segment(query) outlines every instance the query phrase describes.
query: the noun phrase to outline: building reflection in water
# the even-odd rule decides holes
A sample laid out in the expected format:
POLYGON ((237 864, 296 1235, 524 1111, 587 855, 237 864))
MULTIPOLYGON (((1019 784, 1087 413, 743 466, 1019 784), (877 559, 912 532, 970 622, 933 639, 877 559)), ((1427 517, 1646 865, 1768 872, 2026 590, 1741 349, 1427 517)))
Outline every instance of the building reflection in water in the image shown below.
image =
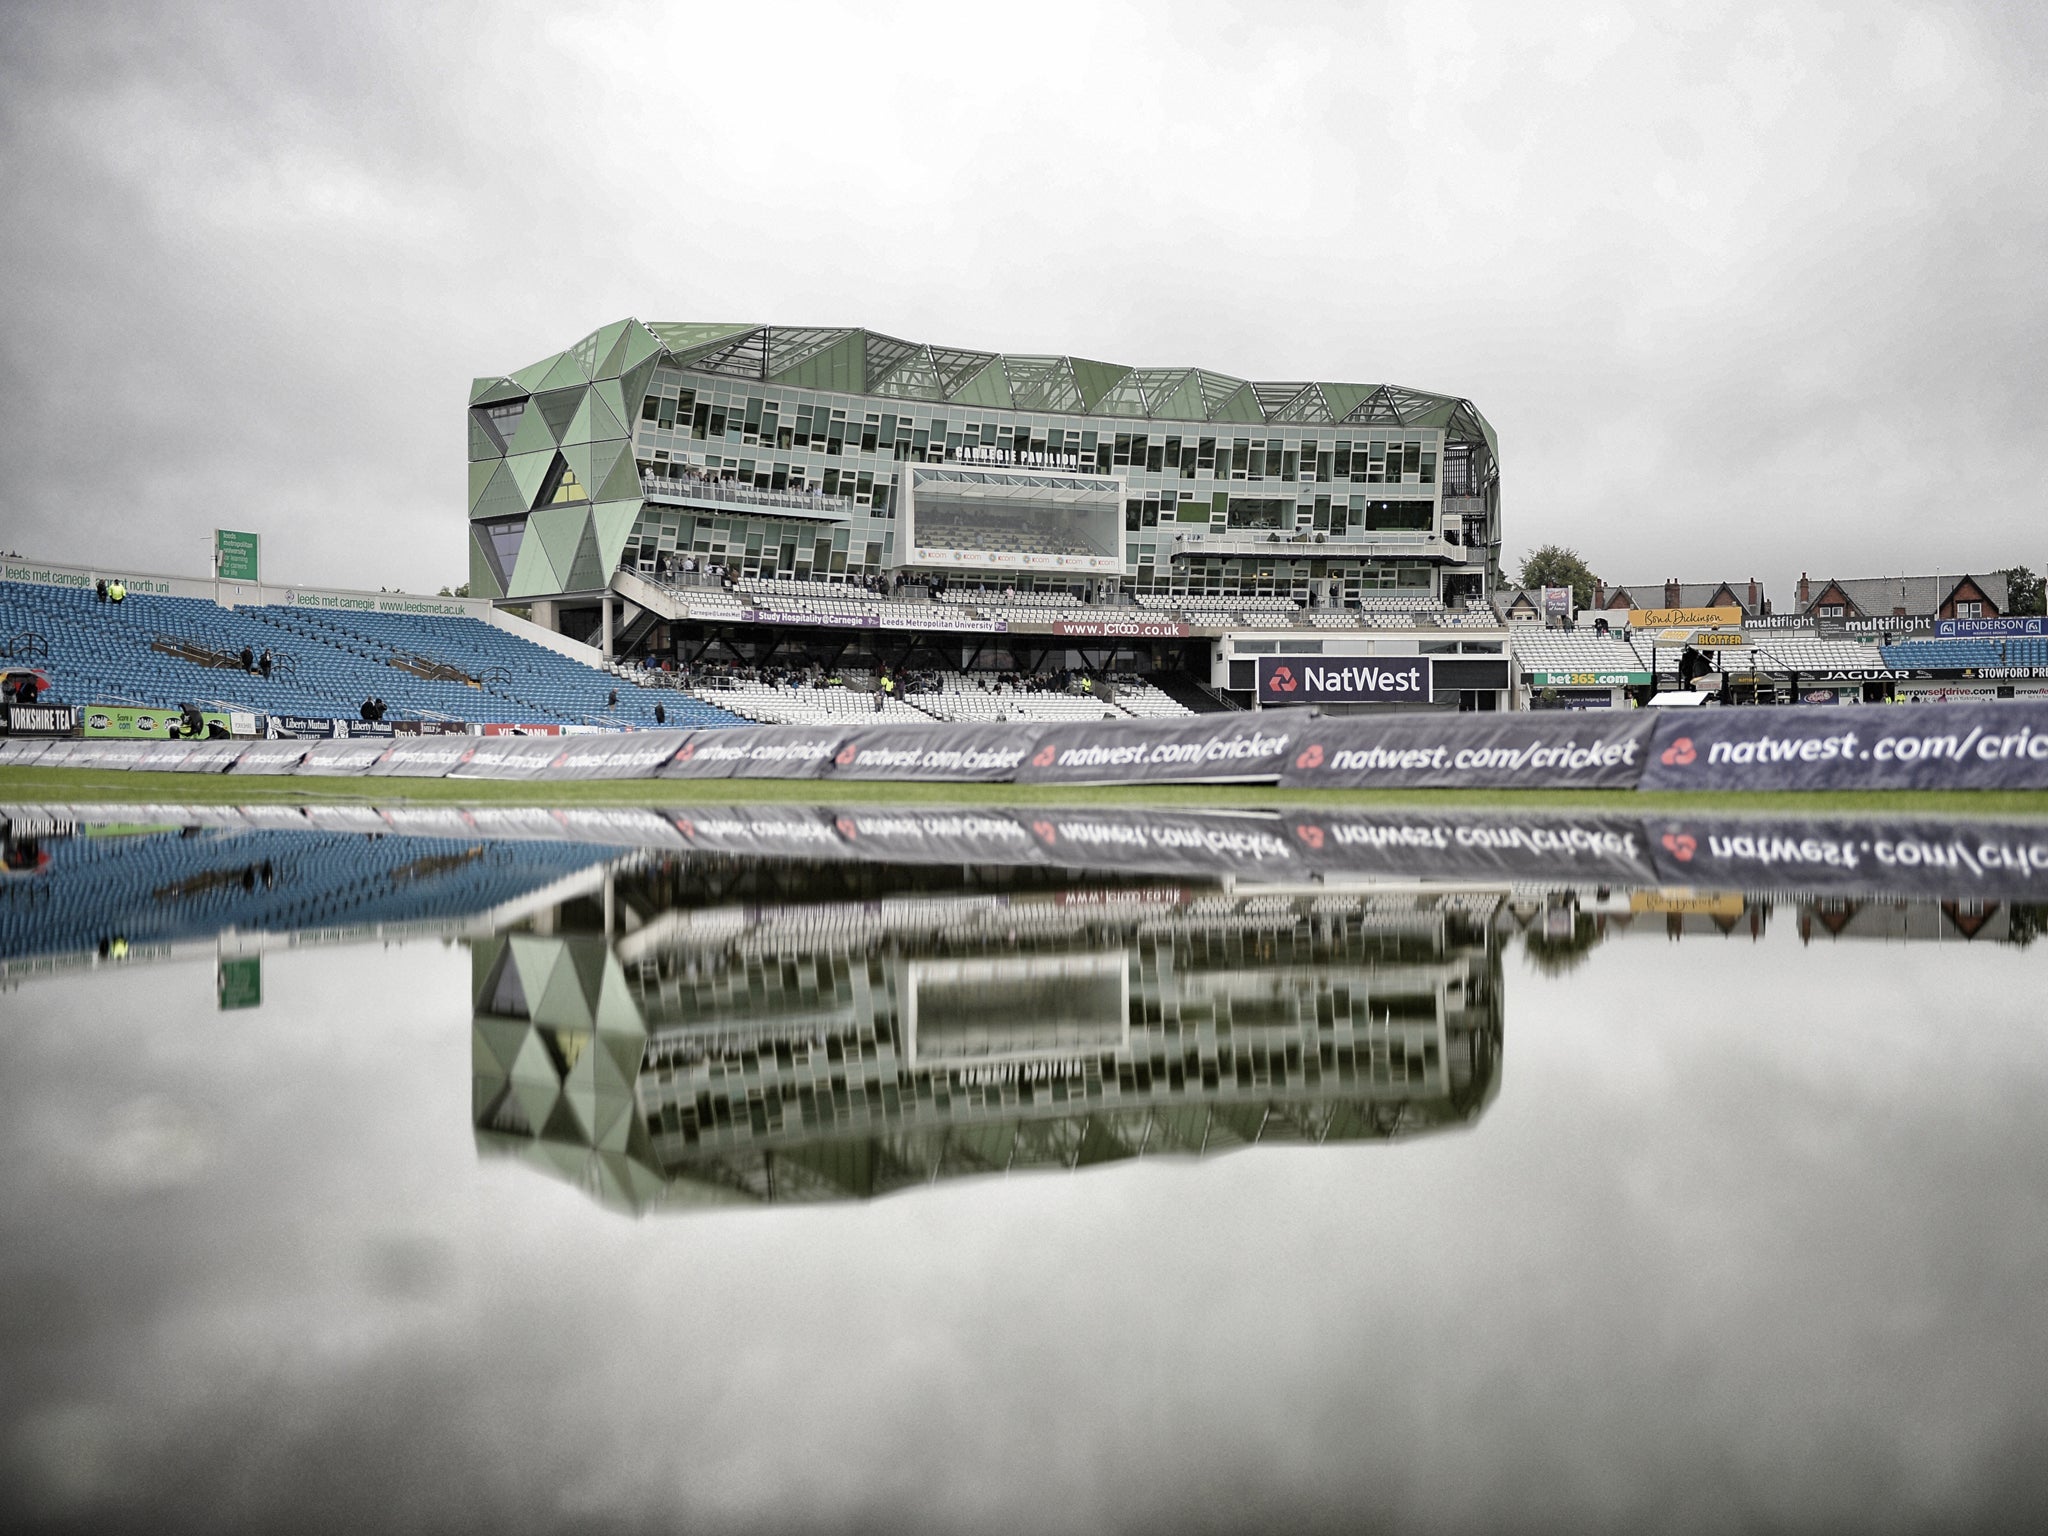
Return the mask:
POLYGON ((863 1198, 956 1176, 1095 1165, 1144 1155, 1213 1153, 1259 1143, 1381 1140, 1475 1121, 1499 1087, 1502 1043, 1501 959, 1494 918, 1505 891, 1252 891, 1179 884, 1034 887, 1014 871, 1010 888, 839 899, 814 887, 850 878, 844 866, 819 867, 809 901, 801 866, 781 866, 778 892, 715 891, 719 872, 696 859, 658 878, 699 888, 657 892, 623 875, 606 902, 624 936, 553 931, 546 919, 474 944, 474 1116, 480 1149, 520 1156, 622 1208, 863 1198))

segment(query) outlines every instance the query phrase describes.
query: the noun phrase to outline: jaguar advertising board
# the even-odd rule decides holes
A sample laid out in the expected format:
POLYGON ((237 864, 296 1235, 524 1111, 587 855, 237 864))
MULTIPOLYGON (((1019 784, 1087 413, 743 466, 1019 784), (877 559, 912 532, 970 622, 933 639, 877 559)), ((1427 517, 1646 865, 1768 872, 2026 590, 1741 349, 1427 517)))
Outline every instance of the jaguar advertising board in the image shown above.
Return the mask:
POLYGON ((915 725, 859 727, 844 734, 836 751, 826 760, 822 776, 838 779, 968 782, 1009 782, 1034 743, 1036 733, 1005 725, 915 725))
POLYGON ((1736 889, 1858 893, 1967 900, 2048 901, 2048 824, 1904 819, 1747 819, 1692 816, 1644 817, 1648 852, 1663 883, 1736 889))
POLYGON ((1434 658, 1417 656, 1362 657, 1322 657, 1286 655, 1257 657, 1257 695, 1262 705, 1300 705, 1326 703, 1426 704, 1432 699, 1434 658))
POLYGON ((1595 713, 1567 712, 1382 715, 1313 719, 1303 730, 1298 748, 1288 756, 1280 783, 1288 788, 1633 788, 1639 779, 1656 721, 1640 711, 1595 713))
POLYGON ((1810 790, 1864 788, 1921 789, 2048 789, 2048 702, 2003 701, 1823 710, 1747 707, 1689 711, 1684 717, 1659 717, 1639 787, 1648 790, 1810 790))
POLYGON ((1132 720, 1043 725, 1036 728, 1032 748, 1016 771, 1019 783, 1065 783, 1273 782, 1279 775, 1290 748, 1313 721, 1307 710, 1210 713, 1189 719, 1142 721, 1132 720))

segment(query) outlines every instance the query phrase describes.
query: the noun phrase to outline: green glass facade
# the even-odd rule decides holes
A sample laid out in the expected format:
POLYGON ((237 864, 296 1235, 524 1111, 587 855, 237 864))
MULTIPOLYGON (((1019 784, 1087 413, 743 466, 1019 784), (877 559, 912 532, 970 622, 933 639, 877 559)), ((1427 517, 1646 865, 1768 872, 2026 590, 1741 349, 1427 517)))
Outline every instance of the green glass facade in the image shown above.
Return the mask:
MULTIPOLYGON (((614 569, 689 554, 751 574, 825 578, 924 568, 900 534, 910 464, 935 464, 1106 478, 1123 506, 1122 582, 1139 592, 1306 595, 1312 589, 1337 602, 1378 591, 1478 597, 1496 584, 1500 547, 1499 473, 1495 434, 1469 401, 1388 385, 1252 382, 1196 368, 1136 368, 1072 357, 999 355, 918 344, 859 330, 620 321, 513 374, 476 379, 469 402, 470 581, 475 595, 524 600, 599 591, 614 569)), ((1021 586, 1067 586, 1077 571, 990 569, 988 574, 1021 586)), ((975 577, 958 559, 945 565, 949 581, 975 577)))

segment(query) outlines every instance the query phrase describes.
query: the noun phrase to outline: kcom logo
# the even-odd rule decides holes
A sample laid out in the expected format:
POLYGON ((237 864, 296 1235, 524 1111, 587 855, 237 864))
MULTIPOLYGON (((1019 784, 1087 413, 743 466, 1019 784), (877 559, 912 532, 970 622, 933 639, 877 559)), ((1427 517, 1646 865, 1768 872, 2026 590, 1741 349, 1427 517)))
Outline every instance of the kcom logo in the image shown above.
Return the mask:
POLYGON ((1685 766, 1693 764, 1697 759, 1696 749, 1691 737, 1679 737, 1660 754, 1660 761, 1666 766, 1685 766))
POLYGON ((1269 691, 1279 693, 1289 693, 1297 690, 1298 682, 1289 666, 1279 666, 1274 669, 1268 680, 1269 691))

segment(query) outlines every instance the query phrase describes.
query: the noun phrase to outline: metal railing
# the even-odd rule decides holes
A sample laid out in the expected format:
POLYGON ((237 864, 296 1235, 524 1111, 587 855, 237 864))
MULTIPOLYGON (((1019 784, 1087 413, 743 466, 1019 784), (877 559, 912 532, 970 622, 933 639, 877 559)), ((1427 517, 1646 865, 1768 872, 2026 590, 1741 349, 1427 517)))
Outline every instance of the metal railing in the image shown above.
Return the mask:
POLYGON ((683 501, 691 501, 803 511, 819 517, 851 517, 854 505, 851 496, 826 495, 822 492, 765 490, 736 481, 720 479, 677 478, 643 475, 640 479, 644 495, 683 501))

